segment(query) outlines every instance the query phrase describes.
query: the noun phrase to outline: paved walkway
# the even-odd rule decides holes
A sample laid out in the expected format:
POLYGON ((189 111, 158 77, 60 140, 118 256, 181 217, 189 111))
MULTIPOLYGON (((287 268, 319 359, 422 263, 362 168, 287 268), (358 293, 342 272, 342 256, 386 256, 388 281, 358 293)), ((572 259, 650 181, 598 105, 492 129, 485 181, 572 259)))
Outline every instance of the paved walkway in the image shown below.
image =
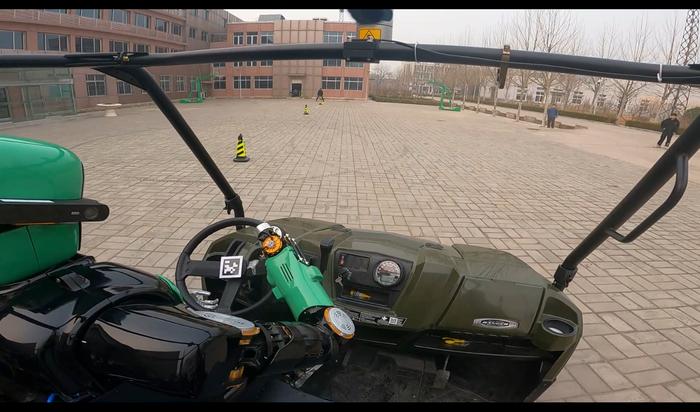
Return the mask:
MULTIPOLYGON (((664 149, 654 148, 656 133, 593 123, 588 130, 545 130, 532 124, 471 112, 441 112, 434 107, 368 102, 328 102, 323 106, 311 105, 311 116, 302 116, 304 102, 288 100, 216 101, 178 106, 243 199, 248 216, 264 219, 292 216, 326 219, 347 225, 419 236, 448 244, 463 243, 493 247, 515 254, 548 278, 569 251, 614 207, 664 149), (250 163, 231 163, 237 134, 246 136, 250 163)), ((568 293, 585 314, 584 338, 559 379, 540 400, 609 401, 700 401, 700 171, 694 159, 687 194, 676 209, 633 244, 623 245, 608 241, 583 264, 568 293)), ((110 260, 173 276, 176 256, 190 237, 207 224, 224 217, 222 195, 160 113, 153 106, 121 110, 118 118, 83 116, 0 129, 0 133, 41 138, 71 147, 84 160, 87 179, 84 196, 103 201, 111 206, 111 216, 106 222, 84 225, 83 250, 102 260, 110 260)), ((625 226, 629 229, 658 205, 670 190, 670 185, 625 226)))

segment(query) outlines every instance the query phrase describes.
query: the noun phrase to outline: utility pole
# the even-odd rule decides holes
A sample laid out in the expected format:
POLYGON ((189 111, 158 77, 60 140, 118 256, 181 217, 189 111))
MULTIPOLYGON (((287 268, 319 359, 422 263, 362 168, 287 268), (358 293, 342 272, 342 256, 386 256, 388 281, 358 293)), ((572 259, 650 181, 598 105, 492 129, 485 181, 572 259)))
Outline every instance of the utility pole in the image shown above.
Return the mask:
MULTIPOLYGON (((676 62, 677 65, 685 66, 695 63, 698 50, 698 32, 700 24, 700 9, 689 9, 687 15, 684 34, 676 62)), ((667 118, 671 113, 675 113, 680 117, 685 111, 689 100, 691 89, 691 85, 674 85, 671 92, 672 99, 666 108, 662 112, 661 119, 667 118)))

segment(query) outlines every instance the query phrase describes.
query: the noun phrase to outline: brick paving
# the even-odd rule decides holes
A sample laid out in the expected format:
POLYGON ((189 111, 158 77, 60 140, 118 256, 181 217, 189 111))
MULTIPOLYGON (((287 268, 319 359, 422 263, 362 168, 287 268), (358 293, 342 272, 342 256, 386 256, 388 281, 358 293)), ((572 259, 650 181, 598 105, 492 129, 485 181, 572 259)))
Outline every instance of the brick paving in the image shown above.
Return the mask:
MULTIPOLYGON (((352 227, 389 231, 431 239, 445 244, 462 243, 498 248, 518 256, 548 278, 571 249, 613 208, 664 149, 655 149, 656 133, 582 121, 590 129, 548 130, 526 123, 470 112, 441 112, 434 107, 365 102, 330 101, 323 106, 311 105, 311 116, 303 116, 304 101, 285 100, 216 101, 178 106, 242 198, 248 216, 264 219, 293 216, 330 220, 352 227), (237 134, 244 133, 251 162, 231 163, 237 134)), ((700 401, 700 169, 691 160, 691 180, 684 200, 666 217, 634 243, 626 245, 608 241, 585 261, 568 293, 584 314, 584 335, 577 350, 555 384, 539 400, 545 401, 700 401)), ((176 257, 184 244, 204 226, 224 217, 222 195, 155 107, 124 108, 116 118, 83 115, 0 128, 0 134, 41 138, 71 147, 83 160, 86 172, 85 196, 108 203, 112 214, 106 222, 84 225, 83 250, 101 260, 110 260, 173 277, 176 257)), ((670 189, 670 184, 624 227, 629 230, 659 204, 670 189)))

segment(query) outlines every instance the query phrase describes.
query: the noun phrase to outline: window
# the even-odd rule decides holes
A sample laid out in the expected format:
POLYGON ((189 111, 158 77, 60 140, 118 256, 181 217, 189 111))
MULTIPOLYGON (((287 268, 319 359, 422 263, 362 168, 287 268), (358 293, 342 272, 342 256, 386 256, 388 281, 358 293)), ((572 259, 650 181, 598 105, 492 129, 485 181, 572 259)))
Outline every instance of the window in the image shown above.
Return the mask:
POLYGON ((179 36, 183 35, 182 34, 182 25, 176 23, 172 23, 172 34, 179 36))
POLYGON ((362 62, 353 62, 350 61, 346 62, 346 67, 353 68, 364 68, 364 63, 362 62))
POLYGON ((344 89, 347 90, 362 90, 363 77, 345 77, 344 80, 344 89))
POLYGON ((325 77, 325 75, 322 79, 321 88, 324 89, 339 90, 340 88, 341 81, 340 77, 325 77))
POLYGON ((135 13, 135 17, 134 22, 135 25, 140 27, 149 28, 150 26, 150 16, 144 15, 139 13, 135 13))
POLYGON ((255 76, 255 88, 258 89, 271 89, 273 83, 272 76, 255 76))
POLYGON ((537 102, 543 102, 544 100, 544 89, 540 87, 538 87, 536 91, 534 101, 537 102))
POLYGON ((519 88, 518 90, 517 88, 515 100, 518 101, 526 101, 527 97, 527 90, 524 88, 519 88))
POLYGON ((101 18, 101 10, 99 9, 77 9, 77 15, 83 17, 98 19, 101 18))
POLYGON ((243 63, 242 61, 236 61, 234 62, 233 63, 233 67, 240 67, 244 64, 243 63))
POLYGON ((604 94, 599 94, 597 98, 597 107, 603 107, 605 104, 607 96, 604 94))
POLYGON ((355 32, 347 32, 346 35, 347 41, 351 41, 351 40, 356 38, 357 36, 355 32))
POLYGON ((273 44, 273 32, 261 32, 260 35, 260 40, 261 44, 273 44))
POLYGON ((101 51, 101 40, 96 38, 76 37, 75 42, 75 51, 85 53, 97 53, 101 51))
POLYGON ((38 33, 38 49, 45 51, 68 51, 68 36, 64 35, 57 34, 43 33, 38 33))
POLYGON ((257 66, 257 61, 246 61, 246 66, 257 66))
POLYGON ((196 9, 192 9, 190 12, 191 15, 196 16, 198 15, 198 10, 196 9))
POLYGON ((8 31, 0 30, 0 49, 24 49, 24 43, 25 33, 18 31, 8 31))
POLYGON ((265 67, 272 66, 273 62, 273 60, 264 60, 260 61, 260 67, 265 67))
POLYGON ((233 35, 233 45, 242 45, 243 43, 243 32, 234 32, 233 35))
POLYGON ((114 22, 126 24, 130 23, 129 22, 129 13, 127 10, 121 9, 112 9, 110 15, 110 20, 114 22))
POLYGON ((209 10, 206 10, 205 8, 204 13, 204 18, 205 20, 209 20, 209 10))
POLYGON ((185 77, 181 75, 177 75, 176 78, 175 91, 178 92, 184 92, 185 90, 185 77))
POLYGON ((583 92, 579 91, 574 91, 572 97, 572 104, 579 105, 582 103, 583 99, 583 92))
POLYGON ((649 99, 642 99, 639 106, 639 111, 642 113, 646 113, 649 109, 650 101, 649 99))
POLYGON ((195 39, 196 37, 196 28, 189 27, 189 38, 195 39))
POLYGON ((110 52, 127 52, 128 50, 128 42, 122 41, 109 40, 109 48, 110 52))
POLYGON ((223 68, 225 67, 225 63, 224 62, 220 62, 218 63, 212 63, 213 68, 223 68))
POLYGON ((155 21, 155 30, 168 33, 168 25, 169 25, 168 21, 162 19, 156 18, 155 21))
POLYGON ((68 13, 67 9, 44 9, 44 11, 48 12, 59 13, 66 14, 68 13))
POLYGON ((323 38, 323 43, 342 43, 343 32, 330 32, 324 31, 323 38))
POLYGON ((117 88, 117 93, 120 95, 131 95, 132 93, 132 85, 126 82, 119 80, 116 82, 117 88))
POLYGON ((106 86, 105 75, 101 74, 88 74, 86 76, 87 96, 106 96, 106 86))
POLYGON ((226 80, 225 76, 215 76, 214 78, 213 87, 214 89, 218 89, 225 90, 226 88, 226 80))
POLYGON ((258 33, 256 32, 250 32, 246 33, 246 44, 251 45, 257 44, 257 37, 258 33))
POLYGON ((341 65, 341 60, 339 59, 324 59, 323 62, 323 66, 330 67, 340 67, 341 65))
POLYGON ((140 52, 149 53, 150 51, 150 46, 145 44, 135 44, 134 47, 134 51, 136 52, 140 52))
POLYGON ((249 76, 234 76, 233 87, 235 89, 250 89, 251 87, 251 77, 249 76))
POLYGON ((157 46, 155 48, 155 53, 166 53, 168 52, 168 48, 167 47, 163 47, 157 46))
POLYGON ((208 40, 208 32, 206 31, 202 31, 201 34, 201 40, 206 41, 208 40))
POLYGON ((160 78, 160 85, 161 89, 165 92, 170 92, 171 88, 171 81, 170 76, 165 75, 161 75, 160 78))
POLYGON ((561 90, 556 89, 552 91, 552 95, 551 99, 552 103, 557 104, 562 102, 563 98, 563 91, 561 90))

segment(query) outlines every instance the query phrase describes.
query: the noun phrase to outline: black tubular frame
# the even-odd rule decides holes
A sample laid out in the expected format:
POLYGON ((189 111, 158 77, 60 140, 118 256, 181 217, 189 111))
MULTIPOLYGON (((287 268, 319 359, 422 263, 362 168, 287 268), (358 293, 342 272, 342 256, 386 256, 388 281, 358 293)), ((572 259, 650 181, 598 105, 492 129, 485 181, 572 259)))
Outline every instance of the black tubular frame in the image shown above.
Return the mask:
MULTIPOLYGON (((194 154, 225 196, 225 209, 239 217, 244 216, 242 202, 177 109, 144 67, 195 64, 249 60, 345 59, 349 61, 372 62, 383 60, 460 64, 499 67, 503 64, 504 49, 439 45, 408 44, 396 41, 383 41, 369 42, 355 40, 342 44, 294 44, 212 49, 150 55, 146 53, 109 53, 57 55, 0 55, 0 68, 63 67, 90 67, 146 90, 194 154)), ((553 286, 561 290, 567 287, 575 275, 579 263, 610 237, 624 243, 633 241, 674 207, 682 198, 688 182, 688 160, 700 149, 700 118, 697 118, 608 215, 570 254, 555 272, 553 286), (659 191, 675 174, 676 182, 669 198, 625 237, 616 231, 659 191)), ((700 65, 681 66, 631 62, 618 60, 525 51, 511 50, 506 68, 553 72, 672 84, 700 85, 700 65)))

